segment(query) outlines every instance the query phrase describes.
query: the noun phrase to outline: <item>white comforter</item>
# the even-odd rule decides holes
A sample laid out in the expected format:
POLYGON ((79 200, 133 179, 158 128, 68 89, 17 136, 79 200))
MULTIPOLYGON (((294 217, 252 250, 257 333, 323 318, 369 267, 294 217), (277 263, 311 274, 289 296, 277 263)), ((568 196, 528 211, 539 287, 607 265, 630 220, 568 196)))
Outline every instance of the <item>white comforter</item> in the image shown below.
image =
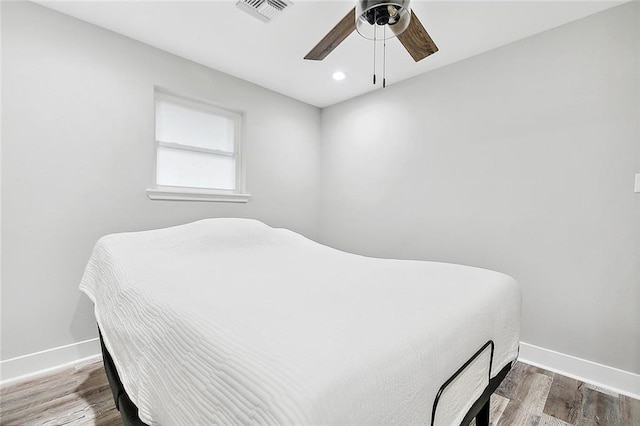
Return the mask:
POLYGON ((139 417, 148 424, 389 424, 430 423, 432 403, 441 384, 490 338, 496 343, 492 376, 517 356, 521 292, 513 279, 501 273, 453 264, 368 258, 338 251, 311 241, 291 231, 272 228, 260 222, 243 219, 210 219, 166 229, 109 235, 99 239, 79 286, 95 303, 95 315, 126 391, 140 410, 139 417))

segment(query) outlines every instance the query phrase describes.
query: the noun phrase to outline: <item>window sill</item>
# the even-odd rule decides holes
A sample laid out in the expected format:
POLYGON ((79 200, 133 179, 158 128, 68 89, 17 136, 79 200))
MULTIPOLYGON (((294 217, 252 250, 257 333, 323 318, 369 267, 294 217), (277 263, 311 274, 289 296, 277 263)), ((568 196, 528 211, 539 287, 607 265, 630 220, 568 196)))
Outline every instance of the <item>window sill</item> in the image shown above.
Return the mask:
POLYGON ((149 199, 154 200, 179 201, 195 201, 218 202, 241 203, 247 203, 252 194, 241 194, 227 193, 203 190, 175 189, 147 189, 146 193, 149 199))

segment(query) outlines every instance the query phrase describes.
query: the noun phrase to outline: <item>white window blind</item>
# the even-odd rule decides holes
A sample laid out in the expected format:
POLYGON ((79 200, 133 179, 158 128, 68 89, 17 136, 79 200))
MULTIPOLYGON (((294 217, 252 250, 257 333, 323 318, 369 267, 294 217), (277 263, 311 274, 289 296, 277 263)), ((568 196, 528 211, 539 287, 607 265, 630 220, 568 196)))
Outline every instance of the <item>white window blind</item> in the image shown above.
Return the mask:
POLYGON ((219 111, 211 111, 194 109, 162 99, 156 99, 156 137, 158 141, 178 143, 191 146, 233 153, 235 146, 235 115, 219 111))
MULTIPOLYGON (((162 92, 156 91, 155 103, 156 175, 156 187, 176 193, 182 189, 193 195, 195 189, 201 195, 203 190, 213 193, 232 194, 241 194, 244 190, 240 154, 240 144, 241 114, 237 112, 190 99, 180 97, 162 92)), ((149 189, 147 193, 151 196, 149 189)))

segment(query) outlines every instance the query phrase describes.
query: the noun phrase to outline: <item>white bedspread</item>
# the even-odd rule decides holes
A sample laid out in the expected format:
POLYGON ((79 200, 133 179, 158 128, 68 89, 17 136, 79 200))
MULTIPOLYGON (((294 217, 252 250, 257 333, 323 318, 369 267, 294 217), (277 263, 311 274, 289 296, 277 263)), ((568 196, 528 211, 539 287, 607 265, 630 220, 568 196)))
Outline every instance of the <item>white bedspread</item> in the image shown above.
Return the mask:
POLYGON ((95 303, 95 315, 126 391, 140 410, 139 417, 150 425, 269 424, 429 424, 433 401, 440 385, 490 338, 496 343, 492 376, 517 356, 520 313, 520 288, 513 279, 498 272, 457 265, 431 262, 376 259, 345 253, 311 241, 291 231, 272 228, 260 222, 246 219, 210 219, 175 227, 151 231, 109 235, 99 239, 79 286, 95 303))

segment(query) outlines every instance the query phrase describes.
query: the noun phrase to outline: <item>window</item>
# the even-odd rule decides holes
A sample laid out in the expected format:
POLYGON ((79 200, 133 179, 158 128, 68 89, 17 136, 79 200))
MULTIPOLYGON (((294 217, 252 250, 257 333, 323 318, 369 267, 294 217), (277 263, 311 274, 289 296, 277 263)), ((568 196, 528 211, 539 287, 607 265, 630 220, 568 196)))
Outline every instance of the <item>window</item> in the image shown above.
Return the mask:
POLYGON ((161 91, 155 90, 155 126, 156 156, 155 189, 148 189, 147 193, 150 199, 246 202, 250 196, 244 193, 244 180, 240 145, 241 113, 191 99, 184 98, 161 91))

